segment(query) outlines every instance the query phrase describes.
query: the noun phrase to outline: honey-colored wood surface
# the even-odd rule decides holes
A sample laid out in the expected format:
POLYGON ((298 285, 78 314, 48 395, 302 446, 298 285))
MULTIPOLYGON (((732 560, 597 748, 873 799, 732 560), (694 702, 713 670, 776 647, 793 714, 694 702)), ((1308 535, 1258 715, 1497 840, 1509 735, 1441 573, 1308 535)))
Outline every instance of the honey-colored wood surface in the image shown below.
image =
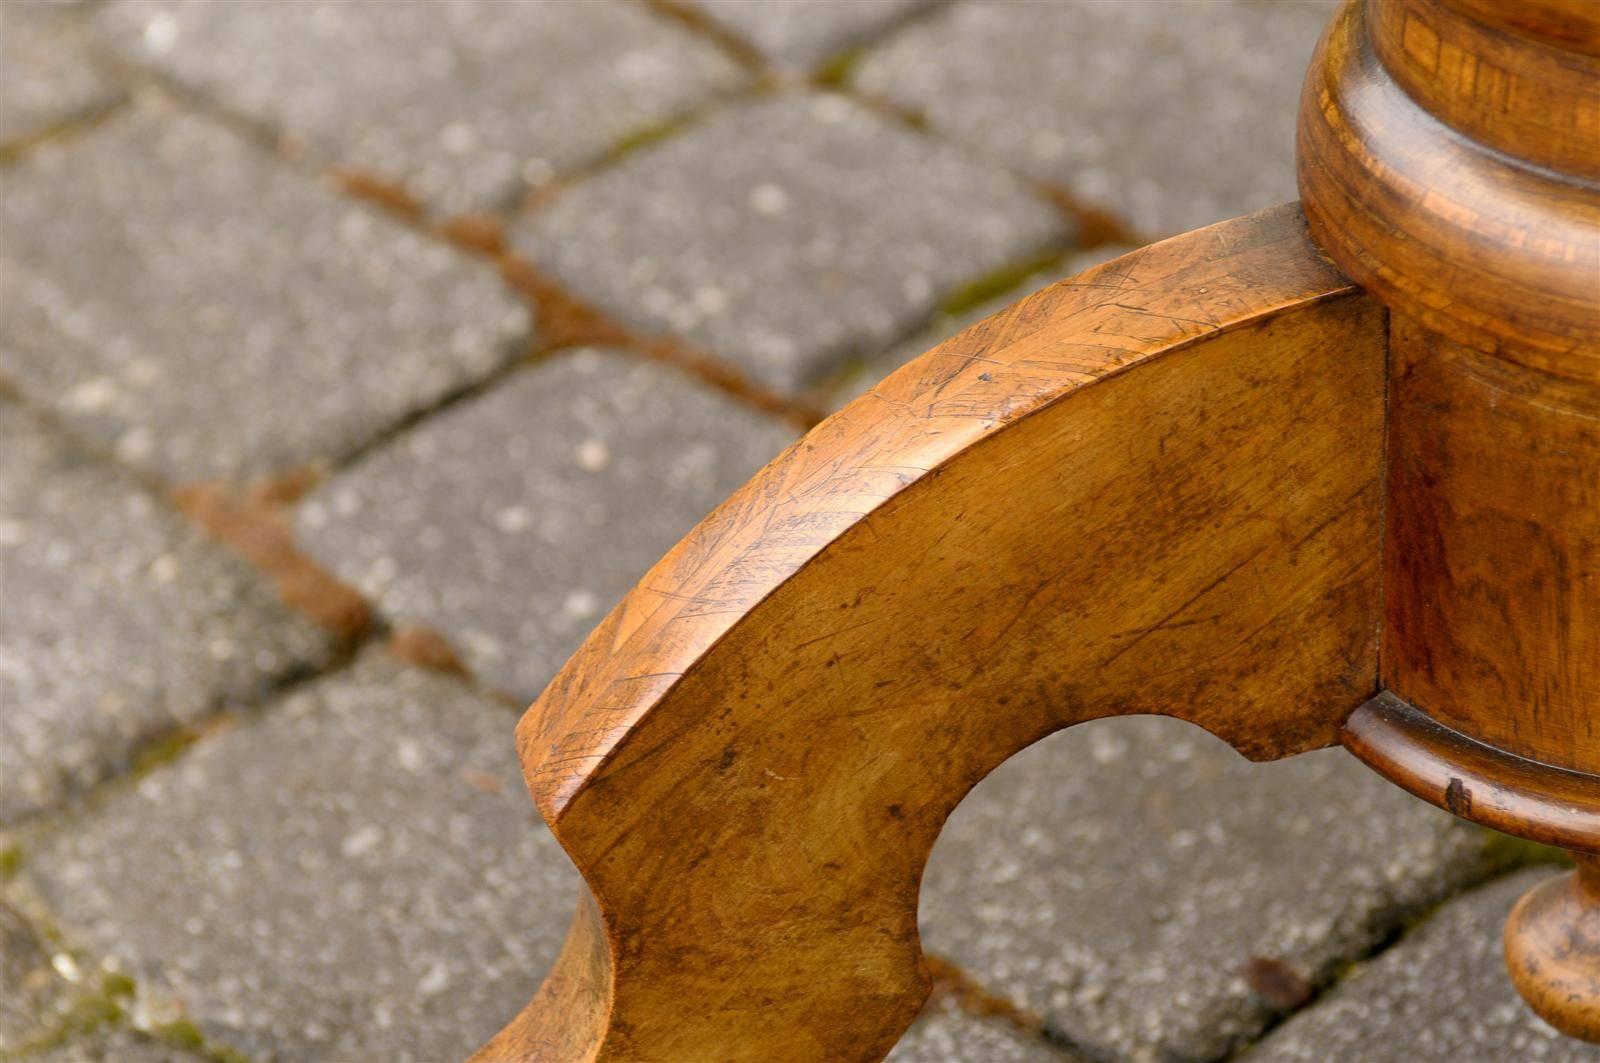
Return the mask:
MULTIPOLYGON (((1509 32, 1503 24, 1480 20, 1481 13, 1462 8, 1455 0, 1371 0, 1367 10, 1374 55, 1400 88, 1425 111, 1463 135, 1516 159, 1585 179, 1600 178, 1600 56, 1509 32)), ((1495 7, 1507 10, 1521 5, 1502 1, 1495 7)), ((1600 2, 1586 4, 1592 14, 1600 11, 1600 2)))
POLYGON ((1532 39, 1541 43, 1591 55, 1600 55, 1600 5, 1593 0, 1449 0, 1452 7, 1504 32, 1532 39))
POLYGON ((1296 145, 1301 196, 1313 236, 1344 271, 1392 309, 1475 349, 1554 375, 1592 383, 1600 381, 1600 335, 1596 314, 1600 251, 1600 141, 1595 125, 1600 103, 1594 58, 1441 16, 1472 9, 1454 0, 1397 7, 1381 0, 1372 8, 1352 0, 1340 12, 1319 45, 1303 93, 1296 145))
POLYGON ((1351 714, 1344 727, 1343 743, 1355 756, 1409 792, 1467 819, 1545 844, 1600 853, 1600 776, 1555 768, 1506 753, 1446 727, 1387 690, 1351 714))
POLYGON ((1567 1034, 1600 1044, 1600 853, 1574 854, 1577 870, 1536 887, 1520 899, 1507 921, 1504 940, 1507 963, 1514 983, 1538 1013, 1567 1034))
MULTIPOLYGON (((1535 372, 1457 344, 1396 313, 1391 322, 1388 504, 1385 552, 1385 624, 1382 656, 1385 685, 1442 723, 1508 753, 1551 765, 1588 772, 1600 788, 1600 387, 1535 372)), ((1598 274, 1596 314, 1600 316, 1600 278, 1598 274)))
POLYGON ((1292 205, 1157 244, 1053 286, 947 341, 814 430, 734 495, 666 556, 604 621, 525 716, 517 735, 532 794, 592 890, 556 969, 529 1007, 480 1053, 479 1060, 871 1059, 883 1055, 914 1016, 928 988, 915 925, 919 875, 944 819, 969 788, 1013 752, 1066 725, 1120 713, 1163 713, 1198 723, 1255 759, 1277 757, 1336 742, 1343 717, 1376 692, 1385 314, 1317 255, 1292 205))

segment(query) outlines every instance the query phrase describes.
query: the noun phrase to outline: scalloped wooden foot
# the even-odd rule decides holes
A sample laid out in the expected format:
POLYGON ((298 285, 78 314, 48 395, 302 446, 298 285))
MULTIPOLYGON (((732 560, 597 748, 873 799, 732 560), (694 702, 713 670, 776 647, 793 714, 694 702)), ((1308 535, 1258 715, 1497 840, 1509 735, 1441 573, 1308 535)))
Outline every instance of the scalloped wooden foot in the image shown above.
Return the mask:
POLYGON ((1059 728, 1113 714, 1166 713, 1205 727, 1254 759, 1274 758, 1337 742, 1343 718, 1376 691, 1385 313, 1318 256, 1292 204, 1153 245, 1046 290, 944 343, 814 430, 714 512, 655 567, 597 629, 521 722, 517 741, 536 803, 590 885, 558 965, 525 1011, 477 1055, 476 1060, 863 1060, 881 1057, 915 1016, 929 986, 915 924, 920 873, 945 817, 975 783, 1013 753, 1059 728))

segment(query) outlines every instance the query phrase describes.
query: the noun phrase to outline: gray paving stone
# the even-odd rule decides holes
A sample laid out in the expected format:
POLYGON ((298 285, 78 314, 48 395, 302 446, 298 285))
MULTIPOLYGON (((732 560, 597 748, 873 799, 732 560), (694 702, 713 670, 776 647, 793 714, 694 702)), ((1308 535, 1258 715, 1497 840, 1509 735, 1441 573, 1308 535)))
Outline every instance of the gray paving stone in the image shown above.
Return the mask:
POLYGON ((1095 722, 1058 734, 1020 754, 975 789, 953 815, 931 858, 921 894, 924 945, 960 965, 987 988, 1045 1017, 1048 1025, 1087 1054, 1167 1062, 1223 1058, 1258 1034, 1284 1008, 1251 989, 1242 971, 1251 959, 1276 960, 1313 985, 1375 946, 1407 917, 1492 870, 1484 832, 1408 796, 1337 749, 1267 765, 1251 765, 1215 738, 1180 722, 1154 717, 1095 722))
POLYGON ((1103 246, 1094 249, 1068 254, 1058 262, 1027 276, 1003 294, 982 301, 974 307, 941 312, 930 324, 911 338, 879 356, 868 361, 844 378, 830 393, 829 408, 837 409, 874 387, 895 370, 966 328, 1059 280, 1073 276, 1093 266, 1134 249, 1120 246, 1103 246))
POLYGON ((1462 1063, 1466 1061, 1516 1061, 1520 1063, 1592 1063, 1600 1059, 1600 1047, 1563 1037, 1522 1005, 1504 967, 1500 936, 1509 909, 1525 890, 1553 872, 1536 868, 1492 883, 1444 906, 1392 947, 1356 969, 1324 998, 1287 1022, 1242 1058, 1249 1063, 1321 1063, 1326 1060, 1362 1060, 1374 1063, 1462 1063))
POLYGON ((0 578, 5 600, 0 616, 0 823, 13 821, 122 766, 137 742, 207 713, 220 702, 256 696, 285 674, 320 663, 328 654, 328 641, 307 623, 288 614, 265 585, 114 468, 87 459, 48 433, 30 416, 8 402, 0 402, 0 578))
POLYGON ((585 350, 562 355, 518 374, 487 394, 437 416, 340 475, 305 501, 299 523, 301 545, 346 580, 363 589, 394 622, 430 627, 448 637, 480 680, 530 701, 610 607, 688 529, 792 439, 793 430, 734 403, 670 369, 612 352, 585 350))
POLYGON ((918 1018, 885 1059, 885 1063, 1072 1063, 1073 1057, 1053 1047, 1041 1037, 1025 1035, 1001 1021, 977 1018, 946 1000, 933 1002, 918 1018))
POLYGON ((345 199, 208 120, 153 103, 70 142, 46 144, 0 178, 0 302, 6 306, 7 338, 0 346, 0 371, 23 393, 132 465, 174 480, 246 476, 347 454, 387 426, 492 372, 514 353, 528 329, 528 310, 502 286, 492 268, 345 199))
POLYGON ((728 108, 686 133, 630 154, 620 165, 570 190, 514 228, 516 246, 579 294, 639 328, 673 333, 707 349, 768 386, 796 389, 851 357, 876 353, 915 329, 961 283, 1064 241, 1068 233, 1056 212, 1004 173, 837 96, 795 92, 728 108))
POLYGON ((22 874, 60 919, 69 938, 117 959, 145 992, 161 986, 209 1041, 241 1051, 253 1060, 459 1060, 524 1005, 559 950, 579 888, 576 872, 538 818, 522 783, 511 740, 515 714, 462 684, 370 652, 347 671, 317 681, 254 720, 203 740, 175 763, 142 779, 137 790, 31 848, 22 874))
POLYGON ((758 49, 764 56, 784 67, 811 68, 847 50, 865 44, 910 15, 933 6, 940 0, 853 0, 847 4, 837 0, 694 0, 695 4, 715 20, 758 49))
POLYGON ((191 3, 180 0, 134 0, 113 5, 96 20, 108 40, 196 91, 304 142, 317 157, 401 181, 419 198, 446 212, 508 207, 520 192, 593 160, 627 137, 671 118, 745 81, 746 75, 713 45, 633 4, 468 0, 422 3, 279 2, 273 0, 191 3))
POLYGON ((1213 0, 1207 3, 1154 0, 1036 3, 1019 0, 965 0, 906 29, 861 65, 854 84, 925 116, 935 130, 1038 179, 1061 183, 1085 201, 1112 210, 1150 237, 1172 234, 1295 198, 1293 135, 1298 95, 1313 45, 1335 6, 1334 0, 1213 0))
POLYGON ((120 89, 79 50, 42 23, 38 12, 9 7, 0 13, 0 147, 110 106, 123 96, 120 89))

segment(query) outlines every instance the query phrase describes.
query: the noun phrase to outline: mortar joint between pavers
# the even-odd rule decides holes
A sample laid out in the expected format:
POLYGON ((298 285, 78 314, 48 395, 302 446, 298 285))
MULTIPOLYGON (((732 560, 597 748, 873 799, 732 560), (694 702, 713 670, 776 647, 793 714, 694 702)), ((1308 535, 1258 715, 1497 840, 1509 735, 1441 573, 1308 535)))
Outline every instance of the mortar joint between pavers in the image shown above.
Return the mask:
POLYGON ((924 957, 932 982, 928 1000, 929 1005, 946 998, 960 1010, 975 1018, 1001 1021, 1027 1037, 1039 1037, 1044 1034, 1045 1024, 1043 1019, 1028 1008, 989 988, 958 964, 948 958, 933 952, 925 952, 924 957))
MULTIPOLYGON (((536 337, 523 359, 513 359, 497 373, 412 415, 378 439, 388 439, 464 396, 479 393, 521 367, 562 350, 586 346, 608 346, 672 366, 743 403, 804 429, 815 425, 825 414, 814 404, 761 387, 711 355, 670 337, 644 335, 622 324, 557 283, 527 257, 509 249, 502 218, 489 214, 470 214, 434 219, 398 185, 379 176, 345 167, 327 172, 340 191, 373 204, 418 231, 488 260, 497 267, 504 282, 533 308, 536 337)), ((371 441, 346 459, 346 466, 374 448, 371 441)))
POLYGON ((69 141, 89 133, 132 105, 132 95, 124 94, 31 131, 0 146, 0 167, 12 166, 29 156, 34 151, 46 144, 69 141))
POLYGON ((636 0, 640 5, 655 14, 680 25, 718 48, 729 58, 746 70, 758 76, 770 75, 772 71, 766 57, 750 42, 740 34, 723 24, 713 16, 680 0, 636 0))
POLYGON ((1310 980, 1308 995, 1297 1007, 1276 1010, 1257 1034, 1234 1047, 1225 1058, 1225 1063, 1245 1056, 1279 1027, 1298 1014, 1315 1008, 1356 970, 1404 943, 1442 910, 1465 895, 1488 884, 1532 867, 1545 866, 1570 866, 1570 859, 1560 849, 1508 835, 1488 828, 1478 828, 1482 835, 1482 858, 1480 872, 1456 884, 1452 891, 1407 916, 1360 954, 1342 958, 1320 977, 1310 980))

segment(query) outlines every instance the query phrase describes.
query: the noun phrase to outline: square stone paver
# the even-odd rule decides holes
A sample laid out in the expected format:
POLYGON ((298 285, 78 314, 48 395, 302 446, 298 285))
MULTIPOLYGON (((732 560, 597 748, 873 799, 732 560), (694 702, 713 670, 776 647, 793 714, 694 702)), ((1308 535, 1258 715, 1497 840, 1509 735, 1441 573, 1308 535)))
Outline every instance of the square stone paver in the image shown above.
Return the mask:
POLYGON ((456 681, 398 664, 371 650, 349 669, 311 684, 252 720, 203 739, 177 761, 143 778, 135 791, 30 846, 21 874, 76 945, 118 959, 146 1002, 169 998, 168 1009, 193 1021, 208 1041, 242 1051, 250 1060, 441 1060, 463 1058, 521 1009, 556 956, 580 889, 577 874, 534 811, 513 752, 514 713, 456 681))
POLYGON ((676 540, 792 439, 795 431, 664 366, 597 349, 564 354, 517 374, 488 393, 435 417, 338 476, 307 499, 298 521, 302 546, 342 578, 363 589, 396 624, 425 626, 444 634, 482 681, 530 701, 603 615, 676 540))
POLYGON ((764 385, 790 390, 810 383, 849 357, 878 352, 925 322, 947 293, 969 280, 1066 241, 1067 226, 1053 209, 1007 174, 835 95, 794 92, 731 107, 684 133, 630 154, 619 165, 565 192, 513 230, 516 247, 577 293, 633 326, 679 336, 714 353, 764 385))
POLYGON ((923 884, 921 914, 925 946, 958 964, 987 989, 1041 1015, 1064 1043, 1079 1045, 1085 1055, 1167 1063, 1225 1058, 1298 1003, 1277 984, 1253 989, 1246 972, 1287 973, 1278 983, 1318 985, 1344 962, 1361 957, 1425 907, 1493 871, 1485 833, 1405 794, 1338 749, 1256 766, 1198 728, 1166 718, 1127 718, 1094 722, 1057 734, 1013 758, 974 790, 953 815, 932 855, 923 884))
POLYGON ((446 212, 508 207, 520 192, 593 160, 623 140, 741 84, 747 75, 716 47, 637 4, 551 0, 436 0, 426 3, 281 2, 265 0, 195 3, 178 0, 132 0, 113 4, 96 19, 107 40, 203 95, 306 143, 318 158, 403 182, 416 196, 446 212))
POLYGON ((492 268, 397 224, 365 205, 343 200, 308 176, 208 120, 153 102, 81 136, 42 145, 0 176, 0 304, 4 304, 7 334, 0 346, 0 376, 120 459, 169 480, 239 478, 347 454, 398 420, 493 372, 527 339, 528 311, 505 288, 492 268))
POLYGON ((14 821, 121 767, 138 743, 207 713, 225 701, 258 696, 278 678, 320 663, 328 654, 327 638, 285 611, 264 583, 194 531, 124 474, 65 445, 14 404, 0 401, 0 625, 0 823, 14 821))
POLYGON ((803 69, 812 68, 841 53, 866 43, 908 16, 937 4, 937 0, 760 0, 692 0, 696 6, 780 66, 803 69))
POLYGON ((853 84, 924 116, 935 131, 966 144, 982 157, 1065 187, 1091 205, 1109 209, 1149 237, 1169 235, 1296 198, 1292 145, 1300 87, 1317 37, 1337 5, 1333 0, 1220 0, 1204 3, 1158 0, 1030 2, 1023 0, 962 0, 897 34, 861 64, 853 84))
POLYGON ((1532 1063, 1598 1063, 1600 1047, 1562 1036, 1525 1007, 1506 972, 1501 945, 1502 928, 1512 905, 1527 889, 1552 873, 1551 869, 1532 869, 1492 883, 1448 904, 1372 961, 1361 965, 1316 1004, 1287 1022, 1241 1059, 1243 1063, 1322 1063, 1327 1060, 1391 1060, 1409 1063, 1463 1063, 1469 1061, 1532 1063))
POLYGON ((109 106, 122 97, 122 91, 80 51, 42 22, 37 11, 14 9, 0 11, 0 148, 109 106))

